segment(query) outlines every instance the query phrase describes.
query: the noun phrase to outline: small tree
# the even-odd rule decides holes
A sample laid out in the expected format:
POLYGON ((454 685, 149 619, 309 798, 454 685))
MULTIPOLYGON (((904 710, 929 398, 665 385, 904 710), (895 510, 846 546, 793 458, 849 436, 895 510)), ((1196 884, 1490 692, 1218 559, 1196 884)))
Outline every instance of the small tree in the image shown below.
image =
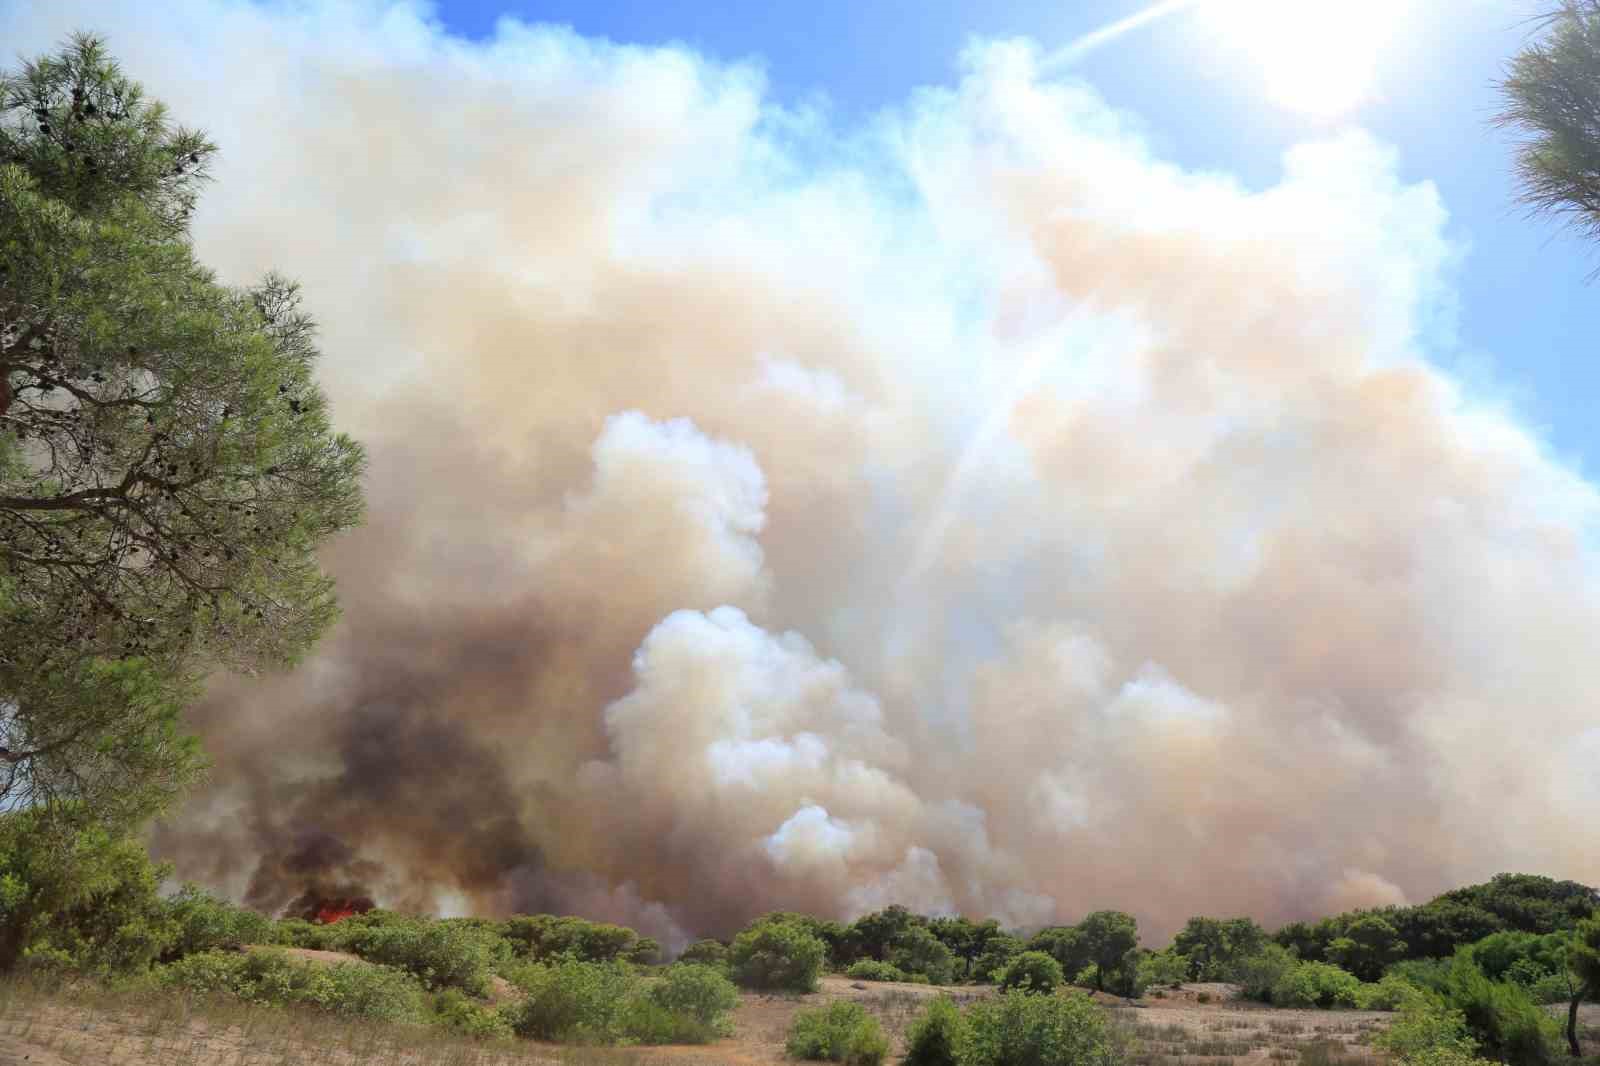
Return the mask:
POLYGON ((1568 946, 1566 958, 1568 968, 1572 976, 1572 989, 1565 1032, 1570 1054, 1574 1057, 1581 1057, 1581 1051, 1577 1034, 1577 1018, 1579 1006, 1584 999, 1600 994, 1600 911, 1593 916, 1579 923, 1568 946))
POLYGON ((761 920, 737 935, 729 953, 729 962, 733 979, 740 985, 754 989, 808 992, 815 990, 826 956, 826 945, 797 922, 761 920))
POLYGON ((1133 953, 1138 944, 1137 920, 1123 912, 1106 910, 1090 914, 1077 928, 1087 948, 1091 961, 1096 967, 1096 988, 1104 992, 1108 979, 1116 986, 1129 984, 1126 978, 1127 971, 1137 963, 1133 953))
POLYGON ((1049 955, 1036 951, 1027 951, 1015 957, 1004 970, 999 983, 1001 991, 1015 990, 1026 993, 1050 994, 1066 980, 1059 963, 1049 955))
POLYGON ((913 925, 898 937, 889 951, 890 964, 909 974, 920 974, 926 976, 930 982, 937 985, 950 983, 954 976, 956 961, 950 950, 925 927, 913 925))
POLYGON ((1406 946, 1393 926, 1382 918, 1374 915, 1368 915, 1351 923, 1343 935, 1332 940, 1327 946, 1326 953, 1328 961, 1352 973, 1362 981, 1377 981, 1387 966, 1405 956, 1406 946))

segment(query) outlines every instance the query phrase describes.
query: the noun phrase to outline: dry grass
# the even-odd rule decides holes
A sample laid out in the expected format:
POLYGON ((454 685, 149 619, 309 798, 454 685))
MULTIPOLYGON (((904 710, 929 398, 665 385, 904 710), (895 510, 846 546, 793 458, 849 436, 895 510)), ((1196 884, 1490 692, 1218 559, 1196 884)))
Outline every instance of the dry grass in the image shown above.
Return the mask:
MULTIPOLYGON (((863 983, 831 976, 810 996, 745 994, 733 1017, 735 1036, 708 1046, 659 1048, 577 1048, 518 1041, 476 1042, 429 1028, 349 1020, 311 1011, 251 1006, 229 1001, 195 1001, 167 994, 114 993, 93 989, 53 994, 23 984, 0 984, 0 1065, 89 1066, 108 1062, 136 1066, 489 1066, 784 1066, 783 1042, 796 1011, 840 999, 853 999, 879 1020, 892 1043, 891 1062, 904 1054, 904 1034, 930 997, 943 993, 964 1004, 993 994, 992 989, 863 983)), ((1203 1004, 1191 988, 1136 1006, 1108 1002, 1108 1014, 1133 1066, 1378 1066, 1381 1058, 1369 1045, 1371 1032, 1385 1024, 1385 1016, 1370 1013, 1279 1010, 1230 1000, 1212 989, 1203 1004)))

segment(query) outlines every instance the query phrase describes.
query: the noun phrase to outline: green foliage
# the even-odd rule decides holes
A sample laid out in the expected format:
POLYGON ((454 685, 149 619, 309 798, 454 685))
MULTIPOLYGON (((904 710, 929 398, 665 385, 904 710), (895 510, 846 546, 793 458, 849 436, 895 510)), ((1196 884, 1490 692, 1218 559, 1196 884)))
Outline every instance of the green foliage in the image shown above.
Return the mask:
POLYGON ((1514 931, 1503 931, 1484 938, 1465 949, 1477 966, 1492 980, 1512 980, 1527 987, 1544 976, 1560 972, 1565 966, 1565 953, 1570 936, 1558 933, 1541 935, 1514 931))
POLYGON ((1357 1005, 1360 983, 1355 976, 1332 964, 1313 962, 1299 962, 1283 973, 1271 989, 1271 1001, 1274 1005, 1290 1007, 1352 1008, 1357 1005))
POLYGON ((1140 959, 1138 965, 1138 982, 1143 987, 1158 986, 1175 987, 1183 983, 1194 969, 1192 961, 1174 949, 1146 953, 1140 959))
POLYGON ((1484 1052, 1513 1066, 1542 1066, 1554 1058, 1559 1029, 1555 1021, 1534 1002, 1525 989, 1512 983, 1491 981, 1472 961, 1469 953, 1464 952, 1453 961, 1444 990, 1445 1002, 1463 1015, 1468 1030, 1484 1052))
POLYGON ((1500 88, 1504 104, 1497 122, 1525 135, 1515 157, 1522 200, 1538 211, 1566 217, 1586 235, 1600 234, 1600 149, 1592 117, 1600 111, 1600 10, 1592 0, 1561 0, 1546 21, 1546 36, 1529 43, 1512 59, 1500 88))
POLYGON ((659 961, 662 953, 662 947, 656 939, 648 937, 642 937, 635 941, 628 951, 626 956, 629 961, 639 965, 650 965, 659 961))
POLYGON ((103 827, 74 828, 39 809, 0 813, 0 971, 9 970, 28 955, 46 953, 77 968, 99 974, 129 973, 144 969, 167 949, 177 932, 157 891, 171 868, 153 864, 140 840, 112 834, 103 827))
POLYGON ((1391 965, 1386 972, 1386 976, 1394 977, 1420 989, 1442 993, 1446 987, 1452 963, 1446 959, 1412 959, 1399 962, 1391 965))
POLYGON ((176 927, 176 935, 162 956, 166 962, 194 953, 217 950, 237 950, 245 945, 277 943, 282 935, 277 923, 258 913, 213 896, 195 885, 187 884, 167 903, 167 914, 176 927))
POLYGON ((956 959, 949 949, 924 926, 915 925, 908 928, 898 936, 890 947, 888 961, 907 974, 925 976, 930 983, 938 985, 951 983, 956 971, 956 959))
POLYGON ((904 1066, 956 1066, 966 1021, 952 1000, 947 995, 940 995, 929 1002, 923 1012, 912 1023, 907 1032, 907 1053, 904 1066))
POLYGON ((1411 1062, 1420 1054, 1433 1050, 1457 1053, 1470 1056, 1476 1051, 1477 1043, 1470 1035, 1462 1012, 1448 1005, 1442 997, 1413 988, 1402 993, 1395 1020, 1375 1037, 1374 1043, 1404 1062, 1411 1062))
POLYGON ((1260 953, 1268 939, 1265 930, 1250 918, 1219 919, 1204 917, 1192 917, 1174 939, 1171 951, 1188 959, 1190 979, 1201 981, 1218 981, 1227 979, 1237 962, 1260 953))
POLYGON ((739 985, 757 989, 808 992, 815 989, 827 952, 824 942, 799 923, 786 920, 762 919, 738 934, 730 950, 729 963, 733 978, 739 985))
POLYGON ((1298 960, 1286 948, 1274 943, 1265 946, 1258 954, 1246 958, 1235 963, 1232 977, 1241 987, 1241 994, 1247 998, 1262 1002, 1272 1002, 1273 991, 1283 977, 1298 964, 1298 960))
POLYGON ((260 950, 244 953, 210 951, 189 955, 156 971, 161 984, 199 994, 226 994, 251 1003, 308 1006, 350 1016, 386 1021, 416 1021, 424 1017, 422 989, 414 978, 400 970, 355 962, 328 967, 296 961, 280 950, 260 950))
POLYGON ((679 957, 679 962, 702 964, 723 967, 727 965, 729 946, 715 939, 701 939, 690 944, 679 957))
POLYGON ((606 923, 592 922, 581 918, 546 915, 519 915, 506 920, 500 927, 500 935, 513 944, 519 956, 535 961, 563 958, 589 962, 607 962, 629 958, 652 945, 659 951, 653 940, 642 941, 632 929, 606 923))
POLYGON ((1030 995, 1012 990, 996 998, 977 1003, 969 1008, 959 1039, 957 1061, 963 1066, 1108 1066, 1118 1060, 1102 1012, 1082 993, 1053 996, 1030 995))
POLYGON ((78 35, 59 51, 0 77, 0 402, 0 708, 0 741, 10 752, 0 794, 6 805, 63 806, 107 824, 130 825, 172 803, 203 769, 197 748, 182 736, 177 714, 214 664, 250 667, 293 662, 337 614, 330 580, 316 562, 318 545, 360 519, 361 449, 329 427, 325 398, 312 379, 315 331, 291 282, 270 276, 249 290, 225 288, 194 258, 186 225, 214 148, 201 134, 177 127, 123 75, 95 37, 78 35))
POLYGON ((1387 974, 1377 982, 1363 984, 1357 989, 1355 1006, 1362 1010, 1397 1011, 1418 988, 1395 974, 1387 974))
POLYGON ((616 1039, 621 1008, 634 992, 635 974, 623 963, 566 961, 552 964, 529 964, 508 970, 506 976, 526 994, 524 999, 507 1010, 508 1018, 518 1035, 539 1039, 573 1043, 611 1043, 616 1039))
POLYGON ((1015 957, 1021 954, 1025 949, 1024 943, 1016 937, 1001 934, 987 940, 981 952, 970 964, 969 979, 981 983, 997 983, 999 976, 1015 957))
POLYGON ((1014 990, 1024 993, 1051 994, 1066 981, 1060 964, 1048 954, 1038 951, 1026 951, 1016 956, 1006 967, 999 981, 1000 990, 1008 992, 1014 990))
POLYGON ((478 1039, 494 1039, 510 1037, 514 1034, 509 1021, 503 1012, 497 1008, 472 1000, 457 988, 448 988, 434 996, 432 1006, 432 1022, 455 1033, 478 1039))
POLYGON ((956 975, 958 979, 979 980, 979 960, 990 951, 991 944, 1004 936, 997 921, 991 918, 978 923, 961 916, 941 916, 928 921, 928 930, 950 950, 959 963, 956 975))
POLYGON ((861 959, 850 965, 846 972, 847 976, 858 980, 888 982, 902 982, 907 980, 907 974, 892 964, 869 959, 861 959))
POLYGON ((404 969, 417 976, 430 989, 455 987, 479 997, 487 992, 489 976, 499 954, 500 939, 491 932, 468 925, 422 919, 409 919, 375 922, 348 919, 338 924, 345 948, 367 960, 404 969))
POLYGON ((1106 910, 1091 913, 1076 927, 1087 948, 1090 960, 1096 967, 1096 987, 1104 991, 1109 984, 1111 990, 1128 995, 1137 994, 1136 981, 1137 957, 1134 953, 1139 939, 1136 920, 1130 915, 1119 911, 1106 910))
POLYGON ((847 928, 847 950, 855 957, 863 957, 887 962, 893 945, 912 928, 926 926, 926 921, 898 904, 859 918, 847 928))
POLYGON ((1387 965, 1402 958, 1406 951, 1406 946, 1393 925, 1376 915, 1365 915, 1350 923, 1341 935, 1330 941, 1325 950, 1327 960, 1365 981, 1377 981, 1387 965))
POLYGON ((739 1003, 737 989, 720 969, 708 965, 680 962, 667 968, 649 990, 651 1000, 668 1011, 688 1017, 715 1030, 739 1003))
POLYGON ((1043 929, 1036 933, 1027 941, 1026 950, 1045 952, 1057 961, 1066 975, 1075 976, 1094 961, 1090 944, 1077 928, 1070 926, 1056 926, 1043 929))
POLYGON ((715 1040, 720 1033, 718 1028, 685 1014, 672 1011, 646 995, 634 994, 620 1005, 615 1018, 615 1037, 620 1042, 629 1044, 660 1045, 681 1044, 685 1045, 704 1044, 715 1040))
POLYGON ((794 1018, 786 1040, 786 1051, 791 1057, 808 1060, 840 1062, 853 1066, 877 1066, 888 1053, 889 1045, 877 1021, 856 1003, 841 999, 825 1007, 798 1011, 794 1018))

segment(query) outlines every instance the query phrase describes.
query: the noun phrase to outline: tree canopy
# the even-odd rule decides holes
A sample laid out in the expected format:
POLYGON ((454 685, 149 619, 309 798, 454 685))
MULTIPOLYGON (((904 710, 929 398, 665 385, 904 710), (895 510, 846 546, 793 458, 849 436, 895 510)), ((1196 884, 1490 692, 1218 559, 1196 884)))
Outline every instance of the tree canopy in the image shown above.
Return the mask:
POLYGON ((332 580, 318 565, 315 548, 361 518, 362 449, 329 425, 325 397, 312 379, 315 328, 293 283, 274 274, 245 289, 225 286, 194 257, 187 225, 214 149, 202 134, 171 124, 164 108, 123 75, 97 38, 79 34, 58 52, 0 77, 0 761, 0 799, 14 805, 81 800, 78 810, 129 817, 159 809, 196 777, 200 756, 177 725, 204 672, 217 665, 246 670, 292 663, 336 617, 332 580))

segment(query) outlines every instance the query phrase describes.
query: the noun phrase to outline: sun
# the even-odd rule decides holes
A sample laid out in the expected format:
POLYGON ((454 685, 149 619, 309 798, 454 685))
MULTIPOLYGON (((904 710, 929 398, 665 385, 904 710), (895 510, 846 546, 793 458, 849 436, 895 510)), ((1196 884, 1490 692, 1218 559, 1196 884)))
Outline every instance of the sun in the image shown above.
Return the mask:
POLYGON ((1258 67, 1268 95, 1280 106, 1316 117, 1334 118, 1352 111, 1371 98, 1376 88, 1380 53, 1398 31, 1406 5, 1402 0, 1199 0, 1200 16, 1211 26, 1227 51, 1258 67))

